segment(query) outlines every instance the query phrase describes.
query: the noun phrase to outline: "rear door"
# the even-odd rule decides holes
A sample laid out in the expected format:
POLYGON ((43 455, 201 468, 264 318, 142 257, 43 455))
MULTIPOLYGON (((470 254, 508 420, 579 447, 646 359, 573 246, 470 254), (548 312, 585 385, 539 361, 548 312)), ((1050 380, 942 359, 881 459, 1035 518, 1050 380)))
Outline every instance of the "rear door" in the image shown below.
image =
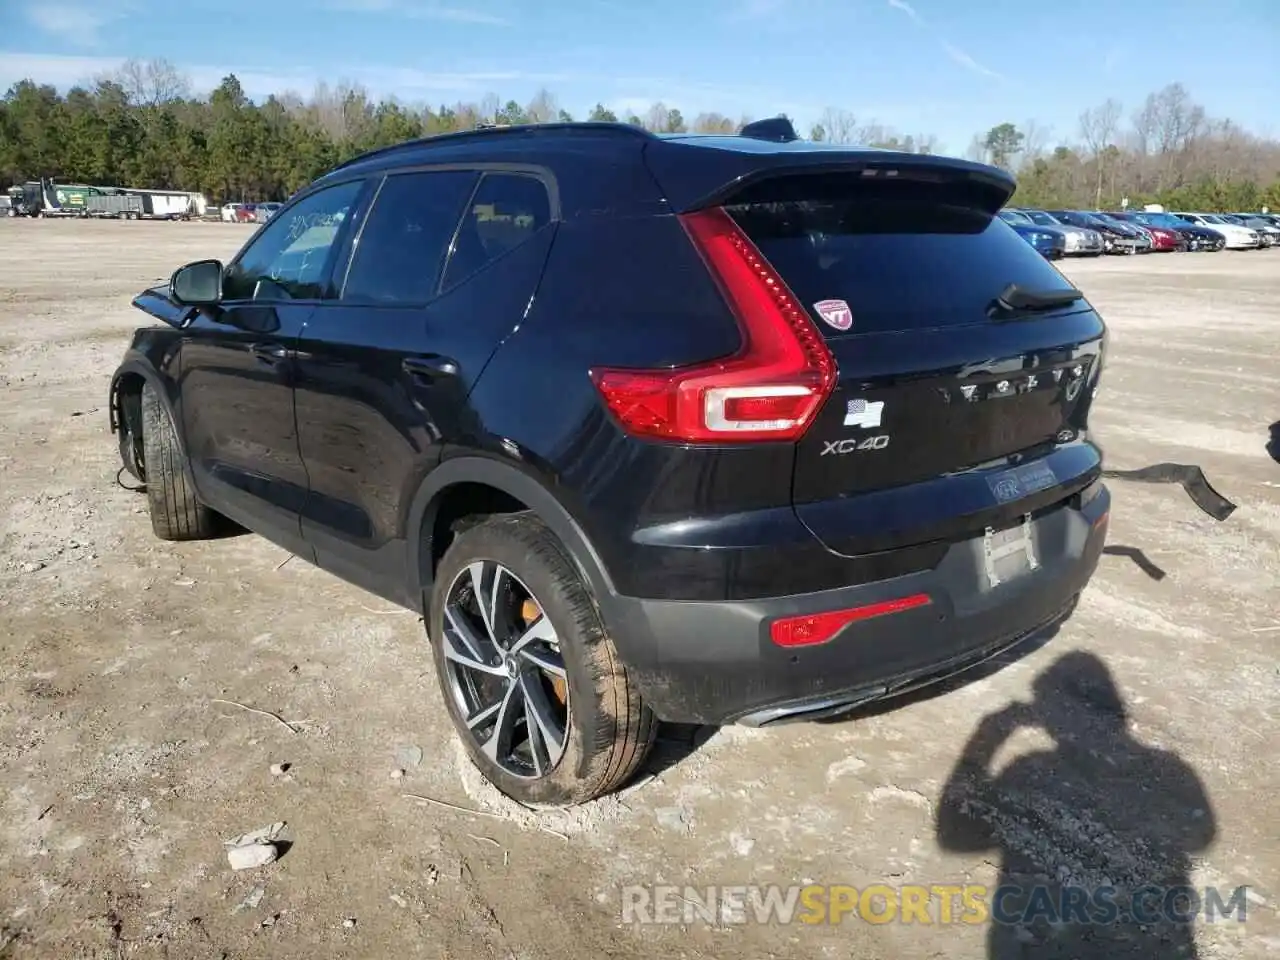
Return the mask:
POLYGON ((757 189, 728 209, 811 313, 839 367, 836 389, 798 446, 792 496, 802 517, 827 545, 855 537, 858 553, 939 535, 941 528, 925 529, 927 520, 979 512, 1020 493, 1042 490, 1068 478, 1031 472, 999 495, 982 482, 939 486, 939 481, 962 473, 1026 463, 1076 443, 1085 426, 1092 381, 1098 370, 1104 325, 1083 298, 1044 311, 1000 309, 995 300, 1010 284, 1041 295, 1071 290, 1069 282, 988 208, 990 199, 961 180, 953 184, 888 182, 846 176, 799 179, 757 189), (849 522, 857 496, 875 506, 859 539, 849 522))
POLYGON ((469 412, 467 395, 502 338, 519 323, 539 280, 550 242, 551 209, 546 185, 535 175, 456 170, 397 172, 383 179, 363 226, 358 230, 338 299, 324 304, 310 318, 298 344, 296 410, 301 452, 310 483, 301 526, 322 567, 397 602, 417 604, 406 581, 407 510, 424 476, 454 444, 473 449, 483 429, 469 412))

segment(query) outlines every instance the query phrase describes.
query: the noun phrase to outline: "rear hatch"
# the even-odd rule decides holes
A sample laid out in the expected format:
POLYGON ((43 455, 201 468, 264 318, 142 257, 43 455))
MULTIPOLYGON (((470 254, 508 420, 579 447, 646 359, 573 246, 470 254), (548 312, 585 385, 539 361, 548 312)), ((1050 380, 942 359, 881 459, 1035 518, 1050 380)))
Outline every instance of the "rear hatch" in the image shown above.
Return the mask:
MULTIPOLYGON (((792 498, 804 522, 833 550, 861 553, 919 542, 958 532, 956 519, 1019 506, 986 481, 1003 469, 1018 468, 1026 475, 1014 492, 1069 494, 1071 469, 1026 474, 1029 463, 1080 444, 1106 331, 1099 317, 1063 276, 995 214, 1004 200, 989 184, 978 183, 961 167, 951 176, 932 158, 928 167, 832 172, 765 178, 727 198, 726 208, 807 308, 839 367, 836 387, 797 447, 792 498)), ((1071 470, 1095 471, 1096 453, 1078 448, 1071 470)))

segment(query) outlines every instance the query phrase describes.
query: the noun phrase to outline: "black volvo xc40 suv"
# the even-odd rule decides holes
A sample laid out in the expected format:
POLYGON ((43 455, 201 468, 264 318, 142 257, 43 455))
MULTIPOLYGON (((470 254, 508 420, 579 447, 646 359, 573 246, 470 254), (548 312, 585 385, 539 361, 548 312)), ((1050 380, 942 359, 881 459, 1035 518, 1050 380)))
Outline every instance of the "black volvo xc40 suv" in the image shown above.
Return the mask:
POLYGON ((408 142, 357 157, 310 184, 256 231, 231 262, 196 261, 133 302, 158 322, 138 331, 110 386, 111 421, 126 467, 146 484, 154 533, 171 541, 208 537, 226 517, 340 577, 421 614, 448 710, 476 765, 502 790, 523 802, 578 803, 620 786, 645 758, 659 720, 760 725, 831 716, 957 672, 1049 628, 1064 617, 1096 568, 1110 504, 1087 421, 1107 347, 1104 323, 1082 295, 996 215, 1016 187, 1003 171, 961 160, 803 142, 784 119, 748 125, 738 136, 657 136, 616 123, 497 128, 408 142))

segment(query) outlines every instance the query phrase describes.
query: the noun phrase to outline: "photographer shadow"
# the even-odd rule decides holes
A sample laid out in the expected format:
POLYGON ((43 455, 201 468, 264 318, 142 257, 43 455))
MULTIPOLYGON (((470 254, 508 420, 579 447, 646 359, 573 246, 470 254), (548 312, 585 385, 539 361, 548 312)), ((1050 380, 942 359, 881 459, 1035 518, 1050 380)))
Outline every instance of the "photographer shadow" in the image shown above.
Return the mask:
POLYGON ((1117 960, 1121 958, 1196 958, 1191 921, 1201 900, 1190 889, 1191 853, 1205 849, 1215 836, 1215 820, 1206 790, 1191 767, 1174 753, 1139 743, 1130 733, 1125 704, 1104 661, 1090 653, 1070 651, 1036 677, 1032 703, 1015 703, 982 719, 942 792, 935 829, 942 849, 966 854, 1000 853, 998 888, 988 892, 988 956, 994 960, 1117 960), (1054 745, 1016 757, 997 772, 991 768, 998 751, 1020 727, 1046 732, 1054 745))

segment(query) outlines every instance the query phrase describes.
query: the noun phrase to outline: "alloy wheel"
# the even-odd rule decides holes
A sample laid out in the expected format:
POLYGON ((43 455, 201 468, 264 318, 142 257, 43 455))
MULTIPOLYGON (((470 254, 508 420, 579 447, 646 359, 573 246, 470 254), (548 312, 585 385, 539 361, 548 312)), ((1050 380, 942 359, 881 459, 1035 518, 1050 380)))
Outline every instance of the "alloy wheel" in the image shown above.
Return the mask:
POLYGON ((497 561, 477 560, 459 572, 449 587, 443 612, 442 646, 447 676, 447 688, 473 742, 488 759, 513 776, 534 780, 550 774, 563 755, 568 737, 570 710, 566 672, 558 637, 540 602, 517 576, 497 561))

